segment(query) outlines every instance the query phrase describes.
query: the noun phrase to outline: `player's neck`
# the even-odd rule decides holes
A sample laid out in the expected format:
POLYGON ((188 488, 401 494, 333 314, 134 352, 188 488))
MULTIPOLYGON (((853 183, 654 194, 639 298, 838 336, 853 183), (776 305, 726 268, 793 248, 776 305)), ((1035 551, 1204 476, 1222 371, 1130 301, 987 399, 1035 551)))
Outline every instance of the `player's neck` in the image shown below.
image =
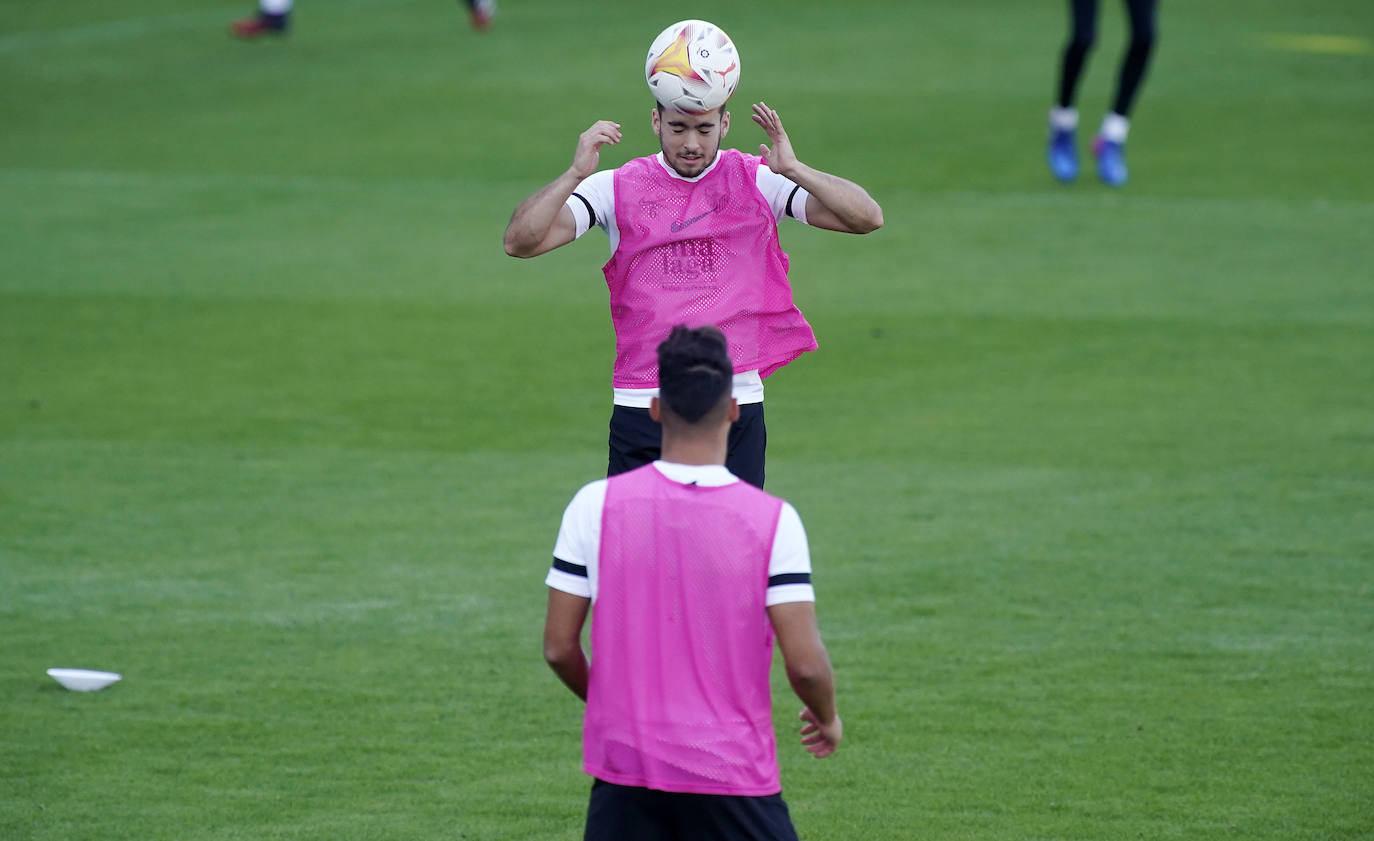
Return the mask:
POLYGON ((667 462, 686 465, 725 465, 728 448, 728 426, 726 433, 719 436, 696 438, 688 438, 673 436, 665 436, 661 450, 661 459, 667 462))

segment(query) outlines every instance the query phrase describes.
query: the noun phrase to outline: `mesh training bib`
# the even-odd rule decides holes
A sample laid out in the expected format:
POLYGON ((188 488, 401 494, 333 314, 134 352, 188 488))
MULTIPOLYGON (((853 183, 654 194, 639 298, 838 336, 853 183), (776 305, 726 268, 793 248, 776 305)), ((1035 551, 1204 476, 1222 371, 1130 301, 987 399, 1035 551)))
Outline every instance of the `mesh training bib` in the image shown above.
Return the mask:
POLYGON ((618 388, 654 388, 658 386, 656 348, 675 324, 683 323, 690 327, 714 324, 724 331, 736 372, 758 369, 763 378, 805 352, 818 348, 812 329, 794 303, 787 276, 788 260, 778 241, 776 220, 755 182, 761 158, 723 149, 712 171, 694 183, 668 175, 655 156, 632 160, 615 171, 613 182, 620 242, 604 268, 617 347, 612 385, 618 388))
POLYGON ((765 607, 769 561, 782 501, 742 481, 719 487, 684 485, 662 475, 652 464, 608 479, 602 527, 597 594, 592 610, 591 667, 583 737, 584 771, 604 781, 674 792, 755 796, 774 794, 781 790, 772 720, 769 673, 773 650, 773 631, 765 607))

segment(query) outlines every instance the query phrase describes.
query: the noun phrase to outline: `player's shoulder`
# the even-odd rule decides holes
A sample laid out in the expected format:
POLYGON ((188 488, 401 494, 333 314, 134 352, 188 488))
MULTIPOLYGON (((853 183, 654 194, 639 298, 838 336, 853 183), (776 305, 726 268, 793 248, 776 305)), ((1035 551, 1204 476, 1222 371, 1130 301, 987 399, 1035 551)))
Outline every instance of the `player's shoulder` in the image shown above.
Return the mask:
POLYGON ((586 483, 573 496, 567 507, 568 513, 579 513, 590 514, 599 512, 604 503, 608 481, 605 477, 586 483))
POLYGON ((758 167, 763 160, 759 155, 745 152, 735 148, 722 148, 719 153, 721 164, 742 168, 748 171, 752 171, 758 167))
POLYGON ((750 484, 741 479, 735 487, 741 492, 754 496, 770 505, 776 506, 781 511, 792 508, 791 504, 784 498, 768 491, 750 484))
POLYGON ((604 496, 609 480, 610 479, 602 477, 588 482, 581 487, 574 496, 574 500, 580 497, 587 497, 604 496))
POLYGON ((659 166, 657 153, 650 155, 632 158, 612 170, 606 170, 606 172, 617 173, 634 171, 659 166))
POLYGON ((605 169, 599 170, 584 178, 574 190, 575 194, 587 191, 588 189, 597 190, 606 188, 611 184, 618 169, 605 169))
POLYGON ((652 183, 661 178, 663 167, 655 154, 643 157, 633 158, 612 169, 603 171, 606 173, 604 184, 607 192, 613 192, 618 185, 652 183))

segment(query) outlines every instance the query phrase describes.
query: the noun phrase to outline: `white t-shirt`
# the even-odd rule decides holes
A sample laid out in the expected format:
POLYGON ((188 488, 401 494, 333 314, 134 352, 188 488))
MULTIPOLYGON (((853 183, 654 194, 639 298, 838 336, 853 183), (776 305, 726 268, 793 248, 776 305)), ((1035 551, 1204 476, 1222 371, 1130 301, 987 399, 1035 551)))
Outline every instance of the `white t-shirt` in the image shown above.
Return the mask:
MULTIPOLYGON (((546 584, 554 589, 595 600, 602 516, 608 480, 600 479, 583 487, 566 508, 553 553, 553 563, 546 577, 546 584)), ((815 600, 808 543, 800 517, 792 506, 783 501, 770 558, 766 605, 815 600)), ((683 465, 660 461, 652 463, 665 476, 683 484, 694 483, 704 486, 721 486, 740 481, 722 465, 683 465)))
MULTIPOLYGON (((580 238, 595 225, 606 231, 612 256, 618 248, 620 236, 615 214, 614 183, 614 170, 601 170, 584 179, 564 204, 572 211, 576 224, 576 238, 580 238)), ((760 164, 756 176, 756 184, 761 195, 768 203, 777 222, 789 215, 806 225, 806 205, 810 194, 794 182, 774 172, 765 164, 760 164)), ((732 394, 740 404, 755 403, 763 401, 763 383, 757 370, 737 373, 734 378, 732 394)), ((613 402, 617 405, 647 408, 657 389, 635 389, 615 388, 613 402)), ((718 156, 700 175, 690 178, 683 177, 670 167, 661 151, 656 158, 661 166, 671 177, 694 183, 711 172, 719 161, 718 156)))

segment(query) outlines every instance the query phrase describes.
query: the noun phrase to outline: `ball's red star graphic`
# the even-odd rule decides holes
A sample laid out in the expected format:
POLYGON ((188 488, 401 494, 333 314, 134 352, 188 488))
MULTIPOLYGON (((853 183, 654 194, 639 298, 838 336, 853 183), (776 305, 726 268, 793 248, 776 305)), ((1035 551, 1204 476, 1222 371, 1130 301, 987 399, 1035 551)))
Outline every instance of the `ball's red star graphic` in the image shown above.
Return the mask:
POLYGON ((653 66, 649 76, 659 72, 665 72, 682 78, 706 82, 691 66, 688 51, 688 28, 684 27, 677 37, 662 53, 653 66))

